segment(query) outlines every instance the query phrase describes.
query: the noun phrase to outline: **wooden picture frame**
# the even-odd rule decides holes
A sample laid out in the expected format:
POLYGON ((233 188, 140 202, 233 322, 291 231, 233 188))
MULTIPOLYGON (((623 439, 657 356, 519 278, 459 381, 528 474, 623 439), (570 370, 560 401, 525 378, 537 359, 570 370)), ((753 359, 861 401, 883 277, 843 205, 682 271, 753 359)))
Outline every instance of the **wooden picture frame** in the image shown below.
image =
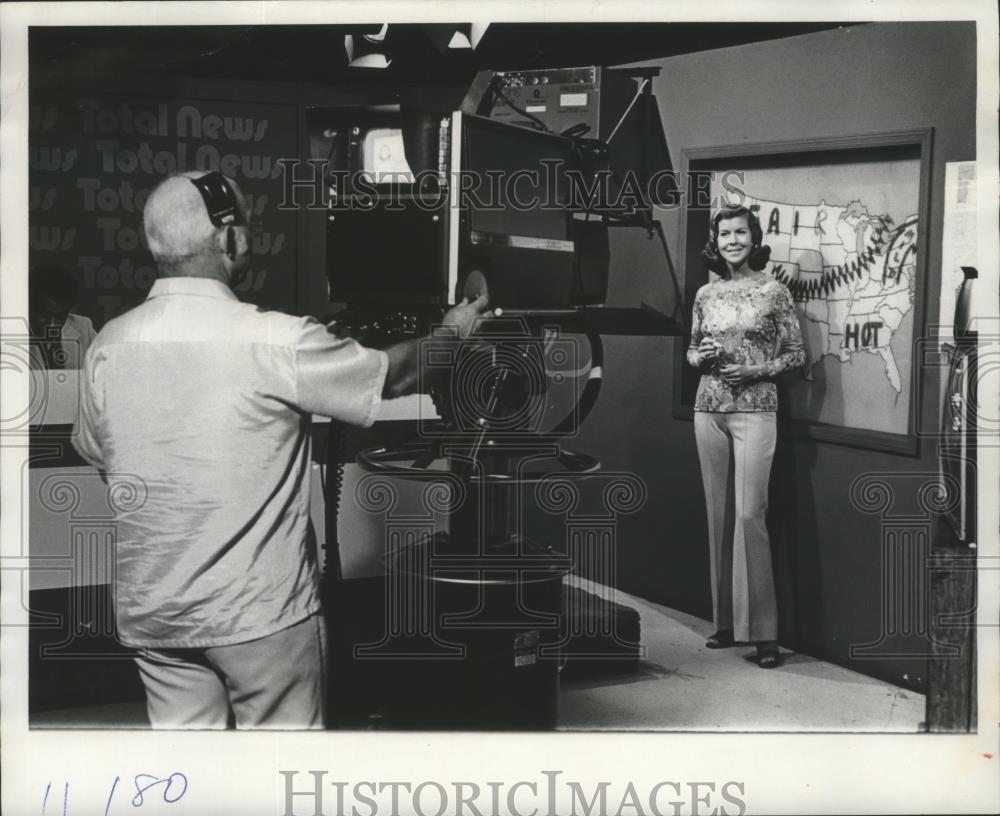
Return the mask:
MULTIPOLYGON (((699 255, 708 238, 711 214, 726 200, 758 207, 766 243, 772 245, 772 261, 766 269, 787 284, 792 291, 807 347, 805 374, 785 375, 779 380, 779 411, 798 437, 912 456, 919 455, 915 418, 919 398, 913 340, 924 331, 932 128, 837 138, 825 138, 689 149, 683 152, 682 177, 688 181, 680 254, 684 261, 684 301, 689 325, 696 292, 710 277, 699 255), (850 389, 878 373, 869 357, 884 365, 885 387, 850 389), (813 389, 831 396, 815 399, 813 389)), ((688 338, 676 348, 673 409, 674 417, 691 419, 699 374, 685 362, 688 338)))

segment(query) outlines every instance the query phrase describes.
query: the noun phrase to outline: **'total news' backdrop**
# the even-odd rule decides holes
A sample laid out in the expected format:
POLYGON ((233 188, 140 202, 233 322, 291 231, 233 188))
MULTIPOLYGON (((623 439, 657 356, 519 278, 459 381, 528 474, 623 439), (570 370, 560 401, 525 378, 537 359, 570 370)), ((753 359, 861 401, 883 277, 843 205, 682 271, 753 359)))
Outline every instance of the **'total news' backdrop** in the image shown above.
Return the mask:
POLYGON ((277 209, 282 199, 282 169, 278 159, 296 157, 297 111, 294 106, 209 100, 114 98, 78 94, 63 96, 52 94, 33 97, 30 113, 29 160, 29 240, 31 264, 56 263, 75 271, 81 290, 76 312, 91 318, 96 328, 144 300, 155 279, 155 266, 142 233, 142 208, 152 189, 171 173, 187 170, 220 171, 236 179, 247 197, 254 217, 262 222, 261 231, 253 239, 252 271, 235 287, 239 299, 268 308, 292 312, 296 304, 296 217, 294 211, 277 209))

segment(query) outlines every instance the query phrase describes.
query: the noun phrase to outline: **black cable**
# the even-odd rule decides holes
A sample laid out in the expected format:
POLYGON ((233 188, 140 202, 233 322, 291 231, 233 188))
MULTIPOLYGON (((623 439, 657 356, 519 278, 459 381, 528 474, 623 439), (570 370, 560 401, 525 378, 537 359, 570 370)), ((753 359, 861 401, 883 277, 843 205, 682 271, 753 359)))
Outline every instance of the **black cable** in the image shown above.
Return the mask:
MULTIPOLYGON (((594 146, 588 148, 580 134, 568 135, 570 129, 562 134, 570 140, 571 150, 576 162, 577 167, 581 172, 586 172, 592 156, 596 157, 602 148, 606 149, 606 145, 601 140, 585 140, 594 146)), ((591 214, 594 214, 594 209, 601 197, 599 189, 594 194, 594 199, 588 202, 586 208, 575 211, 585 214, 588 221, 591 214)), ((576 201, 570 201, 571 206, 576 201)), ((592 175, 596 177, 596 170, 592 175)))
POLYGON ((679 324, 686 330, 687 329, 683 304, 683 298, 680 289, 675 270, 661 224, 658 219, 651 219, 654 231, 656 232, 660 240, 668 266, 675 294, 676 300, 674 309, 671 315, 672 319, 677 320, 676 316, 679 310, 680 314, 679 324))
POLYGON ((513 103, 502 93, 495 77, 494 82, 493 94, 505 104, 520 115, 525 117, 536 125, 535 129, 548 133, 552 132, 548 126, 540 119, 518 107, 513 103))
POLYGON ((581 122, 567 128, 558 135, 564 136, 562 137, 573 139, 585 136, 591 129, 590 125, 583 122, 581 122))
POLYGON ((326 506, 326 540, 321 574, 324 579, 339 581, 343 578, 338 531, 339 512, 346 465, 346 459, 349 437, 349 426, 331 418, 329 429, 323 446, 321 472, 321 486, 326 506), (334 458, 335 473, 332 493, 328 495, 326 483, 326 468, 330 463, 331 447, 334 458), (331 568, 336 572, 331 576, 331 568), (332 524, 330 517, 332 512, 332 524))

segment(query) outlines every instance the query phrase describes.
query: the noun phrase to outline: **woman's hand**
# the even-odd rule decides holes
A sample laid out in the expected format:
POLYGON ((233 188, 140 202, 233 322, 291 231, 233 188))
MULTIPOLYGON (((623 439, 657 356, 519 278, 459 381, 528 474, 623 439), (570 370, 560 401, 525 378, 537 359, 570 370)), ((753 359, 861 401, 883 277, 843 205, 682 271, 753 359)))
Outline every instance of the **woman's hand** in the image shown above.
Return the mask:
POLYGON ((729 364, 720 367, 718 371, 718 376, 731 386, 737 386, 746 384, 753 381, 756 376, 756 367, 749 365, 733 364, 729 364))
POLYGON ((697 349, 699 366, 707 366, 714 363, 718 360, 719 350, 722 346, 718 342, 710 338, 702 338, 697 349))

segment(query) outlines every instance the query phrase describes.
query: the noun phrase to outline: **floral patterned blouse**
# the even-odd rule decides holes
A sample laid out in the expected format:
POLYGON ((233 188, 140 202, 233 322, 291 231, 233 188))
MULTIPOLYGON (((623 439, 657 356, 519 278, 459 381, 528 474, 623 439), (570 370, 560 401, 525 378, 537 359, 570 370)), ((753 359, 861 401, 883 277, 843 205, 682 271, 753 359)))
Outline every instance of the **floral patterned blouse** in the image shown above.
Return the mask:
POLYGON ((716 279, 702 286, 696 294, 693 310, 691 342, 687 351, 688 362, 702 371, 694 408, 696 412, 760 412, 777 410, 776 385, 770 380, 784 371, 800 367, 806 361, 798 319, 789 291, 785 285, 764 273, 759 273, 751 278, 732 280, 716 279), (754 366, 754 380, 732 387, 716 374, 718 366, 733 363, 754 366), (699 366, 697 349, 702 339, 707 337, 722 343, 717 362, 699 366))

